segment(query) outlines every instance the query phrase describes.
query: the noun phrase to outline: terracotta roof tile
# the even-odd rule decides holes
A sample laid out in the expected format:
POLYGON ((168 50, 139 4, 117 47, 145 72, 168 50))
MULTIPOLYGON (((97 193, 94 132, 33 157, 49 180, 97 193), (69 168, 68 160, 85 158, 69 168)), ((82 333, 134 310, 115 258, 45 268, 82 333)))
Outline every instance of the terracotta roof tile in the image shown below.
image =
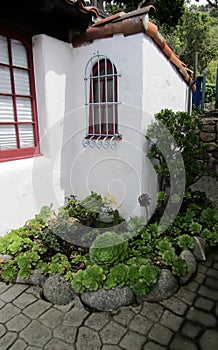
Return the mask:
POLYGON ((157 26, 149 20, 149 12, 154 10, 153 6, 147 6, 147 7, 128 13, 120 13, 106 18, 98 21, 86 30, 86 32, 79 35, 73 38, 72 43, 74 47, 77 47, 91 42, 96 39, 112 37, 115 34, 122 34, 125 36, 127 36, 139 33, 143 33, 151 38, 157 45, 161 51, 178 70, 186 82, 191 85, 193 90, 196 88, 193 79, 193 72, 180 59, 167 44, 166 41, 160 33, 157 26))

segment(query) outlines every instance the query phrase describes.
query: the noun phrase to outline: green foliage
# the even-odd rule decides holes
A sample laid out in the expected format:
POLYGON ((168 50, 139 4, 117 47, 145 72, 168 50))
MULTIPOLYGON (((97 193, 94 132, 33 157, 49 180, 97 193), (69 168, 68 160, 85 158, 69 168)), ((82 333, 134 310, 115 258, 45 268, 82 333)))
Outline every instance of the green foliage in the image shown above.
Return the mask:
POLYGON ((32 247, 33 243, 30 237, 30 233, 26 227, 22 227, 22 228, 15 230, 13 230, 2 237, 0 237, 0 252, 4 254, 11 254, 13 255, 18 253, 26 249, 30 249, 32 247))
POLYGON ((111 268, 109 273, 107 274, 106 279, 104 283, 104 288, 107 289, 115 288, 117 286, 122 287, 126 285, 127 285, 128 281, 129 271, 129 267, 123 263, 121 263, 116 265, 111 268))
POLYGON ((91 263, 106 267, 110 267, 126 260, 127 256, 127 250, 128 246, 126 241, 120 236, 112 232, 106 232, 101 235, 97 237, 90 248, 90 257, 91 263))
POLYGON ((179 246, 182 250, 191 249, 195 248, 194 247, 194 238, 187 234, 182 234, 184 235, 179 236, 177 241, 179 246))
POLYGON ((48 265, 48 273, 52 274, 50 275, 59 274, 64 274, 68 272, 71 268, 71 265, 69 261, 67 256, 63 254, 59 253, 57 253, 57 254, 53 256, 49 264, 48 265))
POLYGON ((131 265, 129 268, 129 285, 137 295, 146 295, 151 287, 157 280, 159 273, 160 270, 155 266, 151 264, 147 263, 146 265, 131 265))
POLYGON ((90 291, 94 291, 103 287, 103 282, 106 278, 105 273, 104 275, 102 267, 96 265, 88 266, 86 270, 80 270, 75 274, 73 275, 72 282, 72 286, 76 292, 81 293, 87 290, 90 291))

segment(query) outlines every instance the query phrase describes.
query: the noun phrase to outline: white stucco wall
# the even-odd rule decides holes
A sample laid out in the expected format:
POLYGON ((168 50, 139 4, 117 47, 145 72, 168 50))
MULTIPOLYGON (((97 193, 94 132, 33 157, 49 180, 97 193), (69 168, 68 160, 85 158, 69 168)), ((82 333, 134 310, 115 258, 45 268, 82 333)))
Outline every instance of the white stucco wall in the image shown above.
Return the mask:
POLYGON ((0 178, 1 188, 0 205, 1 209, 0 228, 0 235, 9 230, 22 225, 39 211, 42 206, 52 203, 55 209, 64 203, 64 197, 73 194, 82 198, 93 190, 104 195, 108 193, 115 197, 120 205, 120 210, 125 217, 137 214, 143 214, 144 210, 139 207, 137 199, 140 194, 147 193, 152 197, 151 213, 155 205, 156 181, 156 175, 150 162, 146 157, 144 132, 151 121, 154 113, 165 107, 181 110, 186 108, 186 85, 178 75, 170 64, 151 41, 142 34, 125 38, 119 35, 109 39, 96 40, 90 45, 74 49, 70 45, 44 35, 40 35, 34 38, 33 48, 38 111, 41 156, 35 158, 4 163, 0 163, 0 178), (115 150, 110 149, 83 147, 82 143, 86 130, 86 124, 84 80, 84 73, 86 64, 96 51, 109 57, 121 75, 119 79, 119 131, 123 136, 122 140, 118 142, 115 150))

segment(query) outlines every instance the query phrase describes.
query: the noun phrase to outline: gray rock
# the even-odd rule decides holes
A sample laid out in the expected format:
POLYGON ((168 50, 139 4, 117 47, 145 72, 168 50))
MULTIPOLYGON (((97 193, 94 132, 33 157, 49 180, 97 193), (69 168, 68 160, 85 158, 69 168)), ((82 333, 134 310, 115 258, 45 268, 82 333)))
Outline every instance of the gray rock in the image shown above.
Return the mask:
POLYGON ((64 305, 69 303, 73 298, 75 295, 75 293, 72 288, 70 283, 66 281, 62 275, 60 274, 56 274, 56 275, 49 277, 45 282, 42 289, 42 293, 46 300, 54 304, 64 305))
POLYGON ((12 256, 10 255, 4 254, 0 254, 0 261, 2 261, 4 263, 8 263, 12 258, 12 256))
POLYGON ((100 311, 110 311, 118 308, 122 306, 131 305, 134 301, 134 295, 131 289, 127 286, 123 287, 124 288, 117 287, 113 289, 108 290, 102 289, 98 289, 100 290, 90 292, 86 292, 81 295, 81 298, 82 302, 90 307, 100 311))
POLYGON ((195 258, 193 254, 189 250, 185 250, 181 252, 180 256, 186 261, 187 265, 187 271, 186 275, 179 278, 179 283, 183 285, 187 283, 195 272, 197 267, 196 259, 195 258))
POLYGON ((144 296, 137 296, 137 301, 141 304, 142 304, 146 301, 147 302, 156 302, 161 301, 167 299, 173 295, 178 289, 178 283, 177 279, 173 275, 170 270, 166 269, 162 269, 160 273, 159 277, 157 281, 151 288, 148 294, 144 296))
POLYGON ((29 279, 25 279, 19 276, 17 276, 16 283, 23 284, 27 284, 31 285, 42 286, 45 282, 47 278, 47 277, 38 270, 36 270, 30 275, 29 279))
POLYGON ((199 261, 206 261, 206 255, 207 245, 206 241, 202 238, 200 237, 196 237, 195 235, 194 240, 194 247, 192 251, 192 253, 198 262, 199 261))

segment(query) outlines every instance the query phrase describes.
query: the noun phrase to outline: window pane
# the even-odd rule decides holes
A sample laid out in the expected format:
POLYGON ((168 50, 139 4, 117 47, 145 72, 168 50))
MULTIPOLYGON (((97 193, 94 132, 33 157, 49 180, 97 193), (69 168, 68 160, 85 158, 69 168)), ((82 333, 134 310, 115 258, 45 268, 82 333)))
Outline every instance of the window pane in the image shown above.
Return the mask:
POLYGON ((0 149, 3 150, 17 148, 16 132, 15 127, 14 125, 0 125, 0 149))
POLYGON ((12 62, 14 66, 18 66, 28 68, 28 64, 26 48, 25 47, 20 41, 12 39, 11 41, 12 53, 12 62))
POLYGON ((5 36, 0 36, 0 62, 5 64, 9 64, 8 48, 7 39, 5 36))
POLYGON ((16 100, 17 113, 18 121, 32 121, 32 111, 31 100, 28 98, 17 97, 16 100))
POLYGON ((0 92, 5 93, 11 93, 11 82, 10 69, 7 67, 0 66, 0 92))
POLYGON ((34 142, 34 134, 33 125, 29 124, 22 124, 24 125, 19 125, 19 131, 20 147, 23 148, 34 147, 35 143, 34 142))
POLYGON ((14 113, 13 102, 12 97, 6 96, 0 96, 0 121, 14 121, 14 113))
POLYGON ((16 95, 17 94, 30 95, 30 89, 29 84, 30 86, 29 79, 29 73, 26 71, 25 71, 18 69, 14 69, 15 88, 16 95))

